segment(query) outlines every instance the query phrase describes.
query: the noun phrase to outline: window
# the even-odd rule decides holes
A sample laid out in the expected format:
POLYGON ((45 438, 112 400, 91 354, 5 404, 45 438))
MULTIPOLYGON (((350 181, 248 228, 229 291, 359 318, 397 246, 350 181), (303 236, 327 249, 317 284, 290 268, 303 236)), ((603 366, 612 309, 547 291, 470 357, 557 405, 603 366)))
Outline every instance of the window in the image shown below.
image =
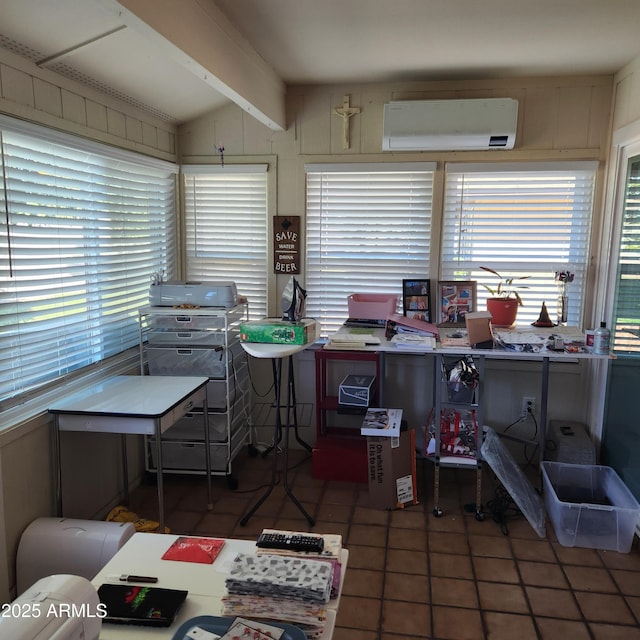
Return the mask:
POLYGON ((186 263, 187 277, 191 280, 216 280, 235 281, 239 294, 246 296, 249 302, 249 314, 252 319, 261 319, 267 315, 267 165, 189 165, 182 168, 184 174, 186 263))
POLYGON ((148 303, 150 276, 161 269, 172 275, 175 247, 175 166, 4 118, 0 120, 0 259, 0 402, 37 388, 138 344, 138 308, 148 303))
POLYGON ((347 297, 353 293, 395 293, 402 300, 402 280, 410 277, 429 278, 432 196, 434 163, 391 164, 307 165, 306 256, 306 315, 320 321, 323 335, 336 331, 348 316, 347 297))
POLYGON ((640 156, 635 156, 628 161, 618 254, 618 267, 614 308, 613 337, 612 347, 615 352, 621 355, 637 356, 640 352, 640 230, 639 226, 640 216, 640 156))
MULTIPOLYGON (((481 266, 489 267, 506 276, 530 276, 523 284, 529 288, 520 292, 524 302, 518 313, 518 323, 526 324, 536 321, 544 301, 552 321, 557 317, 558 286, 555 280, 555 271, 569 271, 574 274, 574 281, 568 287, 569 304, 567 324, 580 326, 582 322, 585 286, 589 256, 589 245, 595 175, 597 166, 595 162, 568 163, 480 164, 447 164, 444 205, 441 274, 442 279, 474 280, 490 285, 498 283, 496 278, 481 270, 481 266)), ((480 285, 478 291, 479 309, 484 309, 488 292, 480 285)))

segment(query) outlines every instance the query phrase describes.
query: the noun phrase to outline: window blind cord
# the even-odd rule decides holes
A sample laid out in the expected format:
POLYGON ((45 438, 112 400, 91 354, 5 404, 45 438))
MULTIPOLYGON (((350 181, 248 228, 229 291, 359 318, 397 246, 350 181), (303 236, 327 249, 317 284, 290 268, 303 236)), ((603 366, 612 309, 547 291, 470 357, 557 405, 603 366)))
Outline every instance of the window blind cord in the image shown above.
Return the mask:
POLYGON ((12 278, 13 276, 12 255, 11 238, 9 222, 9 211, 6 172, 5 169, 5 164, 4 141, 2 132, 0 130, 0 158, 2 173, 2 183, 4 204, 5 220, 6 224, 8 265, 9 271, 9 277, 12 278))

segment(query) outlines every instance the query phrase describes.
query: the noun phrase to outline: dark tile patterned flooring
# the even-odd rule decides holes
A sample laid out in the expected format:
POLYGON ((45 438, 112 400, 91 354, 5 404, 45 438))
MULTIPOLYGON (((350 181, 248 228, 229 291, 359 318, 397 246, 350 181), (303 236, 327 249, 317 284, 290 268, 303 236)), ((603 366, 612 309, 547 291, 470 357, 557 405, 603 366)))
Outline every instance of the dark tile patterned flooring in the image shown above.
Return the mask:
MULTIPOLYGON (((213 477, 213 509, 208 511, 204 476, 165 475, 166 522, 172 533, 255 539, 264 527, 341 534, 350 556, 333 640, 409 640, 416 637, 443 640, 640 640, 640 550, 637 537, 629 554, 583 548, 562 547, 557 541, 551 523, 547 521, 547 536, 541 539, 523 516, 513 512, 502 527, 490 514, 481 522, 468 507, 475 499, 475 472, 467 470, 443 469, 441 475, 441 518, 433 515, 433 468, 428 461, 418 461, 419 505, 392 511, 369 508, 367 486, 363 484, 313 479, 310 455, 302 450, 290 452, 289 483, 296 496, 317 522, 312 529, 279 484, 244 527, 239 522, 261 494, 271 478, 272 457, 240 455, 234 463, 235 490, 224 477, 213 477)), ((156 485, 149 481, 131 493, 131 509, 142 517, 157 519, 156 485)), ((487 505, 496 496, 497 481, 488 469, 483 474, 483 498, 487 505)))

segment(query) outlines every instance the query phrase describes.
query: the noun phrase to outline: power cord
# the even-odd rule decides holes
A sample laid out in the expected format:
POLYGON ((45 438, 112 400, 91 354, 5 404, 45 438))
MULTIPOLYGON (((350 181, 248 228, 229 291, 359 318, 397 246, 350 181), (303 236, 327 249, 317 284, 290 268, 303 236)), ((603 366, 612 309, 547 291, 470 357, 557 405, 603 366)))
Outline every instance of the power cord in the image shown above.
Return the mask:
POLYGON ((520 517, 522 513, 515 503, 512 498, 503 485, 499 485, 495 490, 495 498, 487 502, 487 510, 495 522, 499 524, 501 530, 504 535, 508 535, 508 530, 507 521, 509 517, 520 517))
POLYGON ((503 434, 507 434, 510 429, 519 424, 525 423, 528 419, 532 420, 534 427, 534 432, 532 437, 528 441, 523 438, 513 438, 514 440, 523 442, 523 455, 526 462, 527 463, 526 468, 534 464, 535 453, 539 445, 532 445, 531 442, 537 442, 537 439, 539 427, 535 416, 530 406, 528 407, 525 415, 521 416, 516 420, 510 424, 504 429, 503 434), (533 450, 529 456, 528 452, 528 448, 533 446, 533 450))

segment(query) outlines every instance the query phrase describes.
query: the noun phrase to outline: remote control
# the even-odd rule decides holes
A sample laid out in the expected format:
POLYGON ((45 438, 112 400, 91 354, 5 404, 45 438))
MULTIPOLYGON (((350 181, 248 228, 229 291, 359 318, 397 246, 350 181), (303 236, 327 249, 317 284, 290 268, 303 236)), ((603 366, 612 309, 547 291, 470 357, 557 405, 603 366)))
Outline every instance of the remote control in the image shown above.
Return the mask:
POLYGON ((321 553, 324 547, 324 539, 320 536, 309 536, 296 534, 274 533, 266 533, 262 532, 256 543, 257 547, 284 550, 289 550, 299 552, 308 552, 321 553))

